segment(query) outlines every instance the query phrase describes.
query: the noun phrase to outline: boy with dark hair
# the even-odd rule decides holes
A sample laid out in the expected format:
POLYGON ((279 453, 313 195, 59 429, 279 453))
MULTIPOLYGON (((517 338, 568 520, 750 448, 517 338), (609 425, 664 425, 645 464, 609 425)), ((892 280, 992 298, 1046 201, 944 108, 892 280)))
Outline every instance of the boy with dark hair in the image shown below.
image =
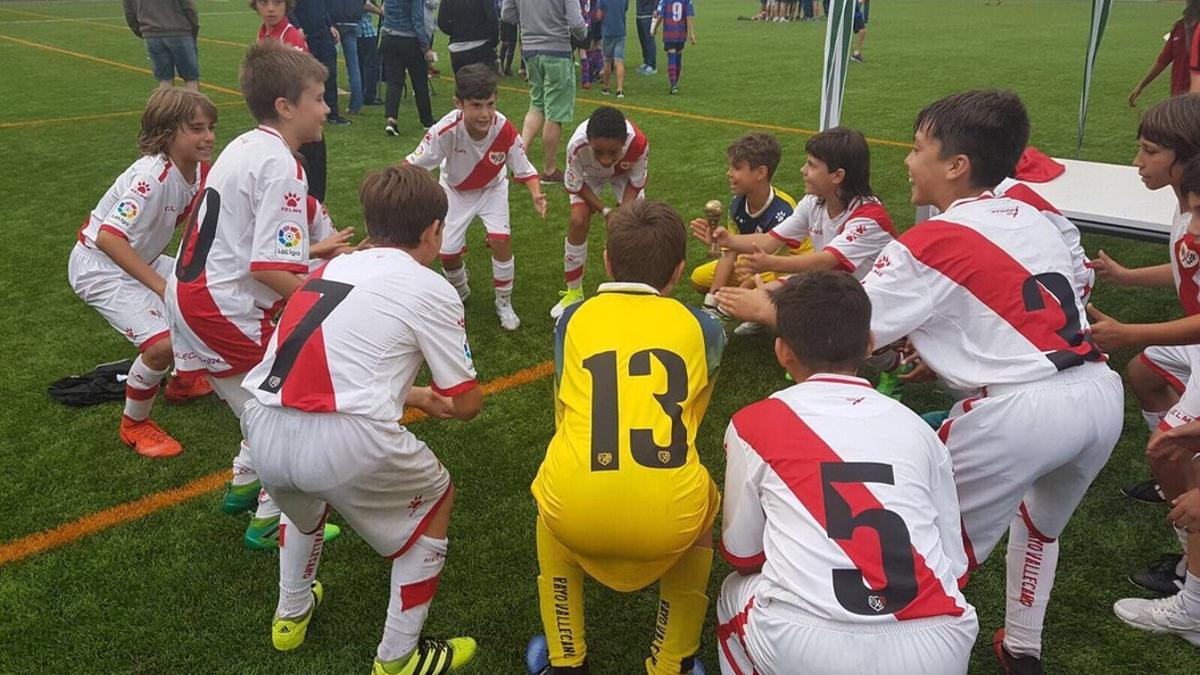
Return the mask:
POLYGON ((637 201, 620 207, 609 221, 604 264, 614 282, 602 284, 594 298, 568 307, 556 325, 556 431, 531 489, 537 504, 538 589, 545 636, 534 639, 528 664, 532 673, 587 672, 587 646, 584 640, 583 582, 585 573, 614 591, 632 592, 659 581, 661 598, 646 672, 656 675, 701 672, 696 659, 708 601, 705 592, 712 562, 711 530, 719 501, 717 489, 698 457, 694 441, 709 400, 724 345, 724 333, 717 321, 668 297, 685 268, 686 236, 680 216, 666 203, 637 201))
MULTIPOLYGON (((993 638, 996 653, 1006 671, 1041 673, 1041 634, 1059 552, 1058 539, 1085 492, 1107 460, 1121 432, 1124 402, 1121 381, 1092 341, 1084 309, 1073 285, 1073 258, 1057 229, 1033 205, 992 195, 991 188, 1012 174, 1029 138, 1029 120, 1021 100, 1011 92, 982 89, 949 96, 925 107, 914 123, 914 146, 906 161, 915 205, 934 205, 942 215, 911 228, 884 249, 863 282, 873 307, 872 331, 879 344, 890 344, 907 336, 926 368, 941 378, 951 390, 964 393, 938 432, 950 451, 961 509, 966 550, 972 568, 984 561, 1008 528, 1006 624, 993 638), (1070 409, 1071 416, 1047 416, 1047 409, 1070 409)), ((726 289, 718 299, 725 309, 771 319, 758 291, 745 303, 737 289, 726 289)))
POLYGON ((440 254, 445 275, 464 301, 470 294, 468 273, 461 256, 466 251, 466 229, 477 216, 483 221, 492 255, 493 284, 497 312, 503 329, 514 330, 521 324, 511 302, 515 268, 510 236, 507 171, 511 169, 516 180, 524 184, 530 193, 535 209, 544 219, 548 202, 541 191, 538 173, 528 159, 518 131, 496 108, 498 78, 493 65, 471 64, 456 71, 455 108, 430 129, 405 161, 427 169, 439 168, 440 182, 450 203, 440 254))
MULTIPOLYGON (((325 68, 310 55, 275 40, 263 40, 248 49, 240 70, 240 88, 249 110, 260 126, 230 141, 201 186, 181 240, 173 275, 168 280, 164 299, 178 370, 206 374, 219 394, 239 419, 249 396, 241 387, 243 376, 259 362, 274 327, 273 317, 307 275, 310 249, 306 223, 307 173, 294 155, 302 144, 320 140, 327 109, 323 99, 325 68)), ((259 502, 260 485, 244 440, 233 463, 233 479, 227 486, 222 510, 235 515, 258 508, 244 535, 245 544, 252 549, 272 548, 278 535, 278 510, 268 497, 259 502)))
POLYGON ((563 186, 570 195, 571 212, 564 254, 564 276, 567 287, 561 300, 550 311, 551 317, 557 319, 565 308, 583 299, 582 283, 587 257, 587 239, 592 214, 602 213, 607 220, 612 210, 600 200, 604 185, 610 185, 619 205, 628 204, 643 197, 647 176, 649 140, 616 108, 601 106, 574 131, 567 148, 567 167, 563 186))
POLYGON ((324 589, 315 577, 323 547, 318 533, 330 508, 335 509, 374 550, 392 561, 387 620, 371 671, 377 675, 438 675, 459 669, 473 658, 477 643, 467 636, 444 641, 419 638, 446 559, 448 526, 454 491, 448 472, 427 446, 399 423, 406 405, 435 417, 468 420, 476 416, 483 402, 465 333, 463 307, 450 285, 428 267, 437 256, 447 204, 445 195, 425 169, 404 165, 368 174, 359 189, 367 231, 375 247, 337 257, 312 275, 287 306, 260 362, 246 377, 242 388, 249 401, 241 421, 266 492, 280 505, 280 596, 271 628, 274 647, 284 652, 301 646, 324 589), (413 387, 413 381, 425 363, 430 367, 431 387, 413 387))
POLYGON ((923 420, 902 405, 872 390, 856 373, 871 349, 871 303, 858 280, 844 272, 816 271, 793 276, 771 295, 780 336, 775 340, 775 356, 797 384, 735 413, 727 429, 722 554, 736 571, 725 578, 717 606, 722 673, 784 673, 802 662, 809 671, 830 674, 965 673, 978 628, 975 610, 964 598, 956 583, 967 571, 949 452, 923 420), (858 527, 877 530, 879 547, 863 545, 855 534, 858 527))
MULTIPOLYGON (((143 456, 157 458, 179 454, 183 447, 149 418, 155 396, 172 363, 172 347, 162 299, 173 261, 163 254, 179 222, 187 217, 193 198, 208 169, 215 137, 218 110, 203 93, 172 88, 160 89, 149 97, 142 117, 138 145, 142 156, 120 175, 85 220, 71 254, 68 269, 69 282, 74 292, 136 346, 139 353, 128 373, 125 404, 119 430, 120 440, 143 456)), ((184 373, 170 379, 165 394, 168 400, 181 401, 211 393, 212 388, 202 376, 184 373)))
MULTIPOLYGON (((836 126, 812 137, 806 144, 806 161, 802 169, 806 194, 790 216, 770 230, 761 233, 735 234, 719 227, 711 234, 722 247, 743 254, 738 260, 739 273, 747 277, 762 272, 787 274, 807 271, 841 269, 862 279, 881 250, 894 239, 896 233, 886 209, 871 189, 869 147, 860 131, 836 126), (784 246, 795 249, 806 240, 812 240, 813 253, 806 255, 774 255, 770 254, 784 246)), ((693 234, 703 241, 710 239, 706 223, 692 223, 693 234)))
MULTIPOLYGON (((726 156, 728 164, 726 175, 734 196, 727 210, 738 234, 749 235, 768 232, 792 214, 797 203, 790 195, 774 186, 772 180, 781 160, 781 147, 774 135, 764 132, 749 132, 728 145, 726 156)), ((691 282, 698 291, 706 293, 704 303, 706 308, 715 311, 717 306, 714 292, 735 278, 736 251, 724 249, 719 260, 706 263, 695 268, 691 275, 691 282)), ((706 238, 709 226, 707 219, 697 217, 690 225, 693 230, 702 229, 706 238)), ((811 250, 811 243, 805 242, 795 252, 811 250)), ((746 278, 736 277, 736 283, 746 282, 746 278)))

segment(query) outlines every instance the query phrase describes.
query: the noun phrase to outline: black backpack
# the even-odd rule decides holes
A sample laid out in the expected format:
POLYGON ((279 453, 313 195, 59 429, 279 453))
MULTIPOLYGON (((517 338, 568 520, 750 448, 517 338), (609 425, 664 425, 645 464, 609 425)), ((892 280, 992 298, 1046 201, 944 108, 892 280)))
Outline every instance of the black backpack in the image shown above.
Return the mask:
POLYGON ((90 372, 82 375, 74 375, 63 378, 50 385, 47 392, 52 398, 63 404, 74 407, 94 405, 111 401, 125 400, 125 383, 129 370, 133 364, 132 360, 126 359, 109 363, 101 364, 90 372))

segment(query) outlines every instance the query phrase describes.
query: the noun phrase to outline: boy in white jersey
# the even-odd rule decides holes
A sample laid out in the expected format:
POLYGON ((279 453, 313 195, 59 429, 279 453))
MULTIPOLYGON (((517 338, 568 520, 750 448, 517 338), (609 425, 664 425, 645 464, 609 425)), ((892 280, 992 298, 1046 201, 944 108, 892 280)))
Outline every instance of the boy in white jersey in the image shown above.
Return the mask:
POLYGON ((564 254, 564 276, 566 287, 561 300, 550 311, 551 318, 557 319, 567 307, 583 300, 582 286, 588 246, 587 238, 593 214, 602 213, 606 220, 613 209, 604 205, 601 196, 605 185, 610 185, 619 206, 642 198, 647 178, 648 140, 617 108, 601 106, 572 133, 567 150, 567 169, 564 179, 564 188, 570 195, 571 212, 564 254))
MULTIPOLYGON (((914 147, 906 160, 915 204, 936 206, 942 215, 913 227, 884 249, 863 282, 873 307, 872 331, 877 341, 887 345, 907 336, 923 361, 951 390, 964 393, 938 432, 951 454, 962 514, 967 555, 972 568, 983 562, 1008 528, 1008 594, 1006 624, 994 637, 994 649, 1006 672, 1041 673, 1041 633, 1058 557, 1058 539, 1073 511, 1114 448, 1122 427, 1123 393, 1119 376, 1106 366, 1102 352, 1092 343, 1082 304, 1074 289, 1072 257, 1057 229, 1034 207, 1013 199, 993 197, 990 189, 1012 173, 1029 137, 1029 120, 1020 99, 1010 92, 973 91, 942 98, 921 111, 914 126, 914 147), (1071 415, 1048 415, 1046 410, 1071 410, 1071 415)), ((754 309, 763 303, 762 291, 725 290, 720 304, 742 304, 742 310, 770 319, 770 313, 754 309)))
POLYGON ((473 658, 476 647, 473 639, 419 640, 420 632, 439 581, 447 549, 446 535, 454 493, 449 474, 429 448, 399 423, 405 404, 436 417, 470 420, 483 404, 464 328, 463 306, 452 286, 428 267, 438 254, 448 202, 442 190, 425 169, 403 164, 367 175, 359 191, 372 248, 337 257, 314 273, 288 303, 261 363, 246 375, 243 387, 249 399, 241 423, 264 488, 284 512, 280 525, 280 596, 272 628, 273 645, 283 652, 300 646, 324 590, 315 577, 323 546, 319 532, 330 508, 336 509, 367 543, 392 562, 387 621, 373 667, 375 675, 437 675, 457 669, 473 658), (431 387, 413 387, 413 380, 426 363, 433 379, 431 387))
POLYGON ((978 628, 975 611, 958 590, 958 579, 968 573, 950 456, 929 426, 909 409, 877 392, 855 374, 871 349, 869 299, 856 279, 842 272, 818 271, 792 277, 772 293, 780 336, 775 343, 776 358, 798 384, 735 413, 725 435, 726 459, 722 553, 736 571, 725 579, 718 603, 718 650, 724 675, 792 673, 799 663, 813 673, 919 673, 946 675, 965 673, 978 628))
MULTIPOLYGON (((737 262, 737 271, 746 277, 760 272, 793 273, 808 271, 840 269, 862 279, 884 246, 892 241, 896 234, 888 213, 871 188, 869 148, 861 132, 843 127, 835 127, 815 135, 806 144, 806 161, 802 169, 806 193, 791 215, 765 233, 737 234, 718 227, 713 233, 720 246, 742 253, 737 262), (776 251, 797 248, 811 237, 813 252, 806 255, 773 255, 776 251)), ((706 222, 692 221, 692 231, 696 237, 707 243, 709 239, 706 222)))
MULTIPOLYGON (((306 219, 307 186, 304 171, 294 154, 301 144, 319 139, 328 109, 322 100, 326 69, 311 56, 271 39, 251 46, 241 67, 240 84, 249 109, 261 125, 231 141, 210 171, 198 196, 177 255, 175 272, 168 280, 165 300, 178 369, 206 373, 217 391, 239 418, 248 396, 241 387, 242 376, 260 361, 273 328, 274 315, 307 275, 310 250, 306 219)), ((241 513, 254 508, 259 495, 259 483, 244 441, 233 464, 233 480, 227 487, 223 508, 228 513, 241 513)), ((268 499, 263 499, 243 538, 250 548, 272 547, 277 528, 278 510, 268 499)))
POLYGON ((530 193, 535 209, 544 219, 548 203, 541 191, 538 173, 529 161, 517 129, 496 109, 497 77, 494 68, 474 63, 455 72, 455 108, 432 127, 406 161, 429 170, 439 168, 440 182, 447 195, 449 209, 440 253, 444 274, 464 301, 469 295, 468 271, 462 259, 466 246, 466 228, 478 216, 486 228, 488 245, 491 250, 496 309, 502 328, 515 331, 521 323, 511 303, 515 269, 510 237, 507 171, 512 170, 514 179, 524 184, 530 193))
MULTIPOLYGON (((1104 350, 1130 346, 1145 347, 1139 356, 1128 364, 1126 374, 1142 408, 1142 416, 1152 433, 1157 429, 1164 413, 1177 403, 1192 373, 1193 352, 1200 349, 1200 233, 1200 222, 1196 221, 1190 201, 1200 198, 1200 97, 1182 96, 1166 100, 1147 111, 1137 131, 1139 148, 1134 161, 1146 187, 1153 190, 1169 186, 1175 191, 1178 200, 1169 243, 1170 263, 1129 270, 1100 250, 1093 265, 1101 279, 1119 286, 1174 287, 1185 317, 1151 324, 1126 324, 1104 314, 1098 309, 1089 306, 1095 340, 1104 350)), ((1184 555, 1169 554, 1135 571, 1130 577, 1132 582, 1164 595, 1175 594, 1184 582, 1187 563, 1184 555)), ((1151 488, 1129 488, 1126 493, 1174 499, 1185 490, 1186 463, 1170 462, 1152 452, 1147 455, 1154 480, 1151 488)), ((1186 533, 1176 527, 1176 536, 1185 548, 1186 533)))
MULTIPOLYGON (((187 217, 189 208, 212 152, 218 110, 205 95, 196 92, 170 88, 158 90, 150 96, 143 113, 138 143, 142 156, 120 175, 85 220, 69 260, 68 274, 72 290, 140 350, 126 380, 126 402, 119 430, 120 440, 145 457, 165 457, 182 452, 180 444, 148 418, 161 382, 172 363, 172 348, 162 298, 173 260, 163 254, 179 222, 187 217)), ((205 395, 213 390, 203 377, 182 375, 171 378, 164 393, 169 400, 179 401, 205 395)))

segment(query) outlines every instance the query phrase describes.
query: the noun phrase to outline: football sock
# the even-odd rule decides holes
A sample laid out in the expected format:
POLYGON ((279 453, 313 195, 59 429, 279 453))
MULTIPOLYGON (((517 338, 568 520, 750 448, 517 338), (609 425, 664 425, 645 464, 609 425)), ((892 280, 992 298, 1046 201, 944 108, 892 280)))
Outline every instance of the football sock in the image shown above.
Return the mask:
POLYGON ((377 659, 385 662, 403 658, 416 648, 420 632, 427 616, 433 598, 437 590, 448 547, 448 539, 437 539, 421 535, 407 551, 393 561, 391 575, 391 593, 383 637, 377 649, 377 659))
POLYGON ((570 289, 578 289, 582 287, 582 279, 587 259, 588 245, 586 241, 579 245, 571 244, 568 239, 565 243, 564 262, 564 275, 566 286, 570 289))
POLYGON ((125 416, 136 422, 144 421, 148 417, 163 378, 167 374, 167 369, 157 371, 146 365, 140 354, 129 370, 126 382, 126 395, 124 412, 125 416))
POLYGON ((1050 594, 1053 586, 1059 554, 1059 540, 1048 539, 1030 531, 1023 518, 1019 514, 1010 525, 1006 562, 1007 568, 1007 595, 1004 645, 1011 653, 1018 656, 1027 655, 1040 658, 1042 631, 1050 594))
POLYGON ((281 511, 265 489, 260 489, 257 508, 256 506, 255 518, 274 518, 281 516, 281 511))
POLYGON ((236 486, 246 485, 254 482, 258 480, 258 476, 253 468, 253 464, 248 453, 248 446, 245 440, 242 440, 240 446, 238 455, 233 459, 232 476, 232 484, 236 486))
POLYGON ((586 84, 592 82, 591 64, 591 60, 587 53, 580 61, 581 69, 581 83, 586 84))
POLYGON ((1158 426, 1165 417, 1166 411, 1152 411, 1142 410, 1141 414, 1149 429, 1152 433, 1158 430, 1158 426))
POLYGON ((324 515, 311 533, 305 534, 289 520, 286 515, 281 515, 278 538, 280 562, 279 598, 275 615, 280 618, 296 618, 306 613, 313 602, 311 588, 318 567, 323 545, 324 515))
POLYGON ((681 68, 681 53, 672 51, 667 53, 668 67, 668 75, 670 86, 675 87, 678 81, 681 68))
POLYGON ((597 82, 601 80, 601 75, 604 65, 604 59, 601 49, 590 49, 586 51, 590 67, 592 82, 597 82))
POLYGON ((500 261, 493 257, 492 260, 493 280, 496 297, 506 299, 511 297, 515 272, 515 256, 506 261, 500 261))
POLYGON ((467 269, 464 265, 456 269, 443 269, 444 276, 456 289, 468 285, 468 276, 467 269))
POLYGON ((648 672, 656 674, 673 675, 691 671, 691 658, 698 652, 709 600, 706 593, 712 565, 713 549, 692 546, 660 580, 660 598, 650 656, 646 663, 648 672), (689 662, 686 668, 682 665, 685 660, 689 662))
POLYGON ((570 553, 560 544, 538 516, 536 523, 536 547, 539 567, 538 586, 540 613, 547 641, 550 663, 557 667, 573 667, 582 665, 586 657, 584 614, 584 574, 570 553))
POLYGON ((1187 615, 1194 620, 1200 621, 1200 576, 1188 572, 1180 598, 1182 602, 1182 606, 1187 615))

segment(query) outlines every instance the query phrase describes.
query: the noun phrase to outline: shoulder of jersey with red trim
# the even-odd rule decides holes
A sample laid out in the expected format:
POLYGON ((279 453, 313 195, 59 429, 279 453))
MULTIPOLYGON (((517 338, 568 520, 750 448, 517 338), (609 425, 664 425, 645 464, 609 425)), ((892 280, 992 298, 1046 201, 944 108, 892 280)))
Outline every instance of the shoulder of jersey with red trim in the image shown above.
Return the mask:
POLYGON ((879 201, 871 200, 860 204, 849 216, 848 221, 861 218, 869 219, 877 223, 879 227, 890 234, 894 237, 898 236, 888 212, 883 204, 879 201))
POLYGON ((1060 211, 1038 193, 1026 184, 1018 182, 1010 187, 1004 192, 1003 196, 1026 204, 1044 212, 1050 212, 1057 215, 1061 215, 1060 211))
POLYGON ((622 161, 632 162, 638 160, 646 153, 648 146, 648 141, 645 135, 632 122, 627 120, 629 127, 634 132, 622 161))
POLYGON ((437 134, 439 137, 453 130, 462 120, 462 111, 454 111, 452 114, 445 117, 434 127, 441 127, 437 129, 437 134), (444 122, 446 126, 439 126, 443 124, 444 122))

